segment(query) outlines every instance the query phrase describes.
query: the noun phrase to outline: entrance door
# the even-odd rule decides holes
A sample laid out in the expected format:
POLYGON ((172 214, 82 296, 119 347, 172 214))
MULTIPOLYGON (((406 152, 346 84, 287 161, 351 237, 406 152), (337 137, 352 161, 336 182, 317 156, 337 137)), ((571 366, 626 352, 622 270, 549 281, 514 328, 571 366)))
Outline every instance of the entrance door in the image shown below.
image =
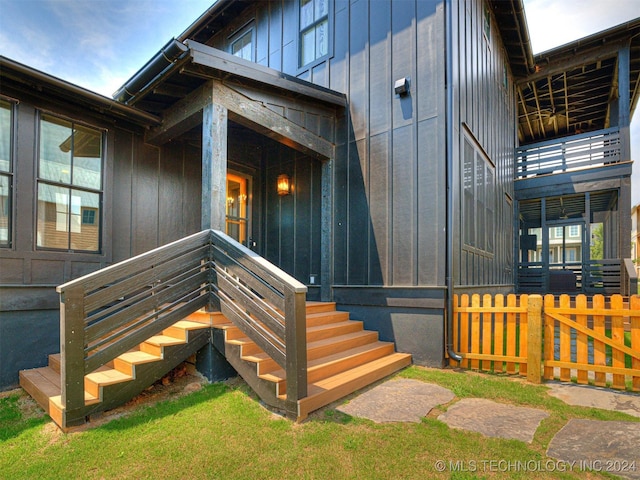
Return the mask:
POLYGON ((226 205, 226 234, 230 236, 243 245, 248 245, 248 239, 250 235, 250 224, 249 220, 250 216, 250 177, 234 173, 227 173, 227 179, 226 188, 227 192, 226 205))

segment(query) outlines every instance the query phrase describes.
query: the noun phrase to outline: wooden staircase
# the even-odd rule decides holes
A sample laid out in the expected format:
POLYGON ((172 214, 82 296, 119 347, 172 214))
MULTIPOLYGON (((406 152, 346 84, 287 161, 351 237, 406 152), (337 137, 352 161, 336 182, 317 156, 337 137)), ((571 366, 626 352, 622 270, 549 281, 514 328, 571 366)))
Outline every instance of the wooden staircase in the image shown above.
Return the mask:
MULTIPOLYGON (((395 352, 394 343, 378 341, 378 332, 364 330, 362 322, 350 320, 348 312, 336 311, 335 303, 317 302, 306 302, 307 350, 307 369, 308 395, 297 402, 296 420, 302 421, 312 412, 411 364, 411 355, 395 352)), ((214 329, 214 344, 243 378, 258 394, 264 402, 274 407, 290 411, 286 406, 286 372, 234 325, 221 314, 212 314, 212 325, 214 329)))
MULTIPOLYGON (((243 378, 268 405, 291 412, 291 407, 286 405, 286 376, 284 370, 222 314, 198 311, 140 344, 137 348, 120 355, 111 362, 84 377, 85 404, 83 412, 84 417, 114 408, 128 401, 190 356, 211 340, 243 378)), ((393 343, 379 341, 377 332, 363 330, 363 322, 350 320, 348 312, 336 311, 334 303, 306 302, 308 395, 297 402, 297 421, 303 420, 312 412, 411 364, 410 354, 396 353, 393 343)), ((64 431, 69 427, 61 397, 61 379, 60 354, 50 355, 48 366, 20 372, 20 384, 64 431)))
MULTIPOLYGON (((83 415, 87 416, 114 408, 128 401, 185 360, 210 341, 210 326, 208 316, 194 315, 178 322, 142 343, 135 349, 120 355, 111 362, 86 375, 84 379, 85 403, 83 415)), ((60 354, 49 355, 49 365, 44 367, 20 371, 20 384, 37 402, 61 429, 67 430, 66 412, 61 399, 61 375, 60 354)))

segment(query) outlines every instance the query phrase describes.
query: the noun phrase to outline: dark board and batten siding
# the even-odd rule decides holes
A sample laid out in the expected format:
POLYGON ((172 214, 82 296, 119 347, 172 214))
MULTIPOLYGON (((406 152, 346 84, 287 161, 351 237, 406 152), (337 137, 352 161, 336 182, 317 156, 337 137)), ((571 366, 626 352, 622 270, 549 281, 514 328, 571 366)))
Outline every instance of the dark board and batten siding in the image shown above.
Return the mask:
POLYGON ((297 67, 297 3, 293 1, 257 3, 206 43, 225 51, 234 32, 252 22, 256 31, 256 62, 346 94, 349 100, 348 116, 336 131, 336 157, 333 169, 333 285, 387 285, 391 286, 444 285, 444 231, 437 225, 444 220, 445 196, 444 128, 444 74, 443 3, 438 1, 359 1, 331 1, 330 20, 333 38, 329 57, 302 70, 297 67), (393 93, 394 80, 405 77, 411 78, 411 94, 402 99, 393 93))
POLYGON ((513 286, 513 161, 516 134, 515 127, 515 105, 513 80, 509 70, 505 86, 504 78, 506 55, 497 33, 497 27, 492 17, 489 37, 485 36, 483 2, 479 0, 462 0, 452 2, 454 6, 453 36, 454 118, 455 140, 454 184, 456 206, 454 210, 456 230, 454 237, 455 286, 513 286), (465 136, 478 144, 494 166, 495 189, 494 242, 493 252, 487 253, 468 246, 462 241, 465 226, 463 213, 462 168, 465 136))
MULTIPOLYGON (((418 364, 441 365, 443 357, 442 311, 444 307, 446 163, 445 158, 445 95, 444 2, 421 0, 396 1, 338 0, 330 3, 329 20, 332 37, 329 56, 301 70, 297 64, 297 1, 256 2, 223 31, 205 43, 228 52, 229 40, 235 31, 252 22, 255 28, 256 62, 345 94, 349 100, 346 116, 337 120, 335 159, 332 166, 331 217, 332 294, 334 299, 352 312, 353 317, 364 320, 367 328, 377 328, 383 340, 395 340, 400 350, 413 353, 418 364), (396 79, 410 78, 410 95, 401 98, 392 91, 396 79)), ((309 170, 314 186, 318 173, 314 168, 309 170)), ((302 165, 296 159, 296 170, 302 165)), ((266 211, 274 217, 279 213, 266 211)))

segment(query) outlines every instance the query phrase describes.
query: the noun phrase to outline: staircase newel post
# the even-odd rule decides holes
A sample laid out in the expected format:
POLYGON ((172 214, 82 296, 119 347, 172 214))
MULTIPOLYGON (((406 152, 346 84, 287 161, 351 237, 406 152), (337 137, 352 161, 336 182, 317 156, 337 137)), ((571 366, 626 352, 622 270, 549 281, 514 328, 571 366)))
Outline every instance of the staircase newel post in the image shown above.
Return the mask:
POLYGON ((298 289, 285 289, 285 327, 286 361, 287 395, 288 410, 297 412, 297 401, 307 396, 307 355, 306 332, 306 287, 298 289))
POLYGON ((85 373, 84 358, 84 350, 85 346, 84 337, 84 293, 82 287, 73 286, 60 292, 60 335, 61 357, 61 388, 62 402, 68 415, 71 411, 84 407, 84 377, 85 373))

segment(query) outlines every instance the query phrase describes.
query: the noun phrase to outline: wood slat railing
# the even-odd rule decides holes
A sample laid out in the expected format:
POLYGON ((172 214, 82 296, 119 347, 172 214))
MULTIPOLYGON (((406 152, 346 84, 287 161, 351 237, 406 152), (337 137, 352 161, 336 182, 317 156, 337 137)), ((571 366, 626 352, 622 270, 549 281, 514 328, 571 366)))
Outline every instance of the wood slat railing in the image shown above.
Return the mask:
POLYGON ((71 425, 76 415, 81 418, 84 405, 84 376, 203 307, 217 307, 249 337, 287 371, 287 401, 291 406, 306 395, 306 344, 305 311, 306 287, 276 267, 221 232, 206 230, 59 286, 61 318, 61 377, 62 403, 66 410, 67 424, 71 425))
POLYGON ((621 162, 620 149, 620 137, 618 127, 560 138, 523 146, 516 149, 516 178, 525 178, 537 175, 568 172, 586 168, 621 162))
POLYGON ((285 370, 287 379, 287 410, 293 412, 297 411, 297 400, 307 396, 306 299, 307 287, 249 249, 234 241, 221 232, 215 230, 212 234, 213 242, 212 254, 214 265, 213 296, 217 299, 219 310, 285 370))

